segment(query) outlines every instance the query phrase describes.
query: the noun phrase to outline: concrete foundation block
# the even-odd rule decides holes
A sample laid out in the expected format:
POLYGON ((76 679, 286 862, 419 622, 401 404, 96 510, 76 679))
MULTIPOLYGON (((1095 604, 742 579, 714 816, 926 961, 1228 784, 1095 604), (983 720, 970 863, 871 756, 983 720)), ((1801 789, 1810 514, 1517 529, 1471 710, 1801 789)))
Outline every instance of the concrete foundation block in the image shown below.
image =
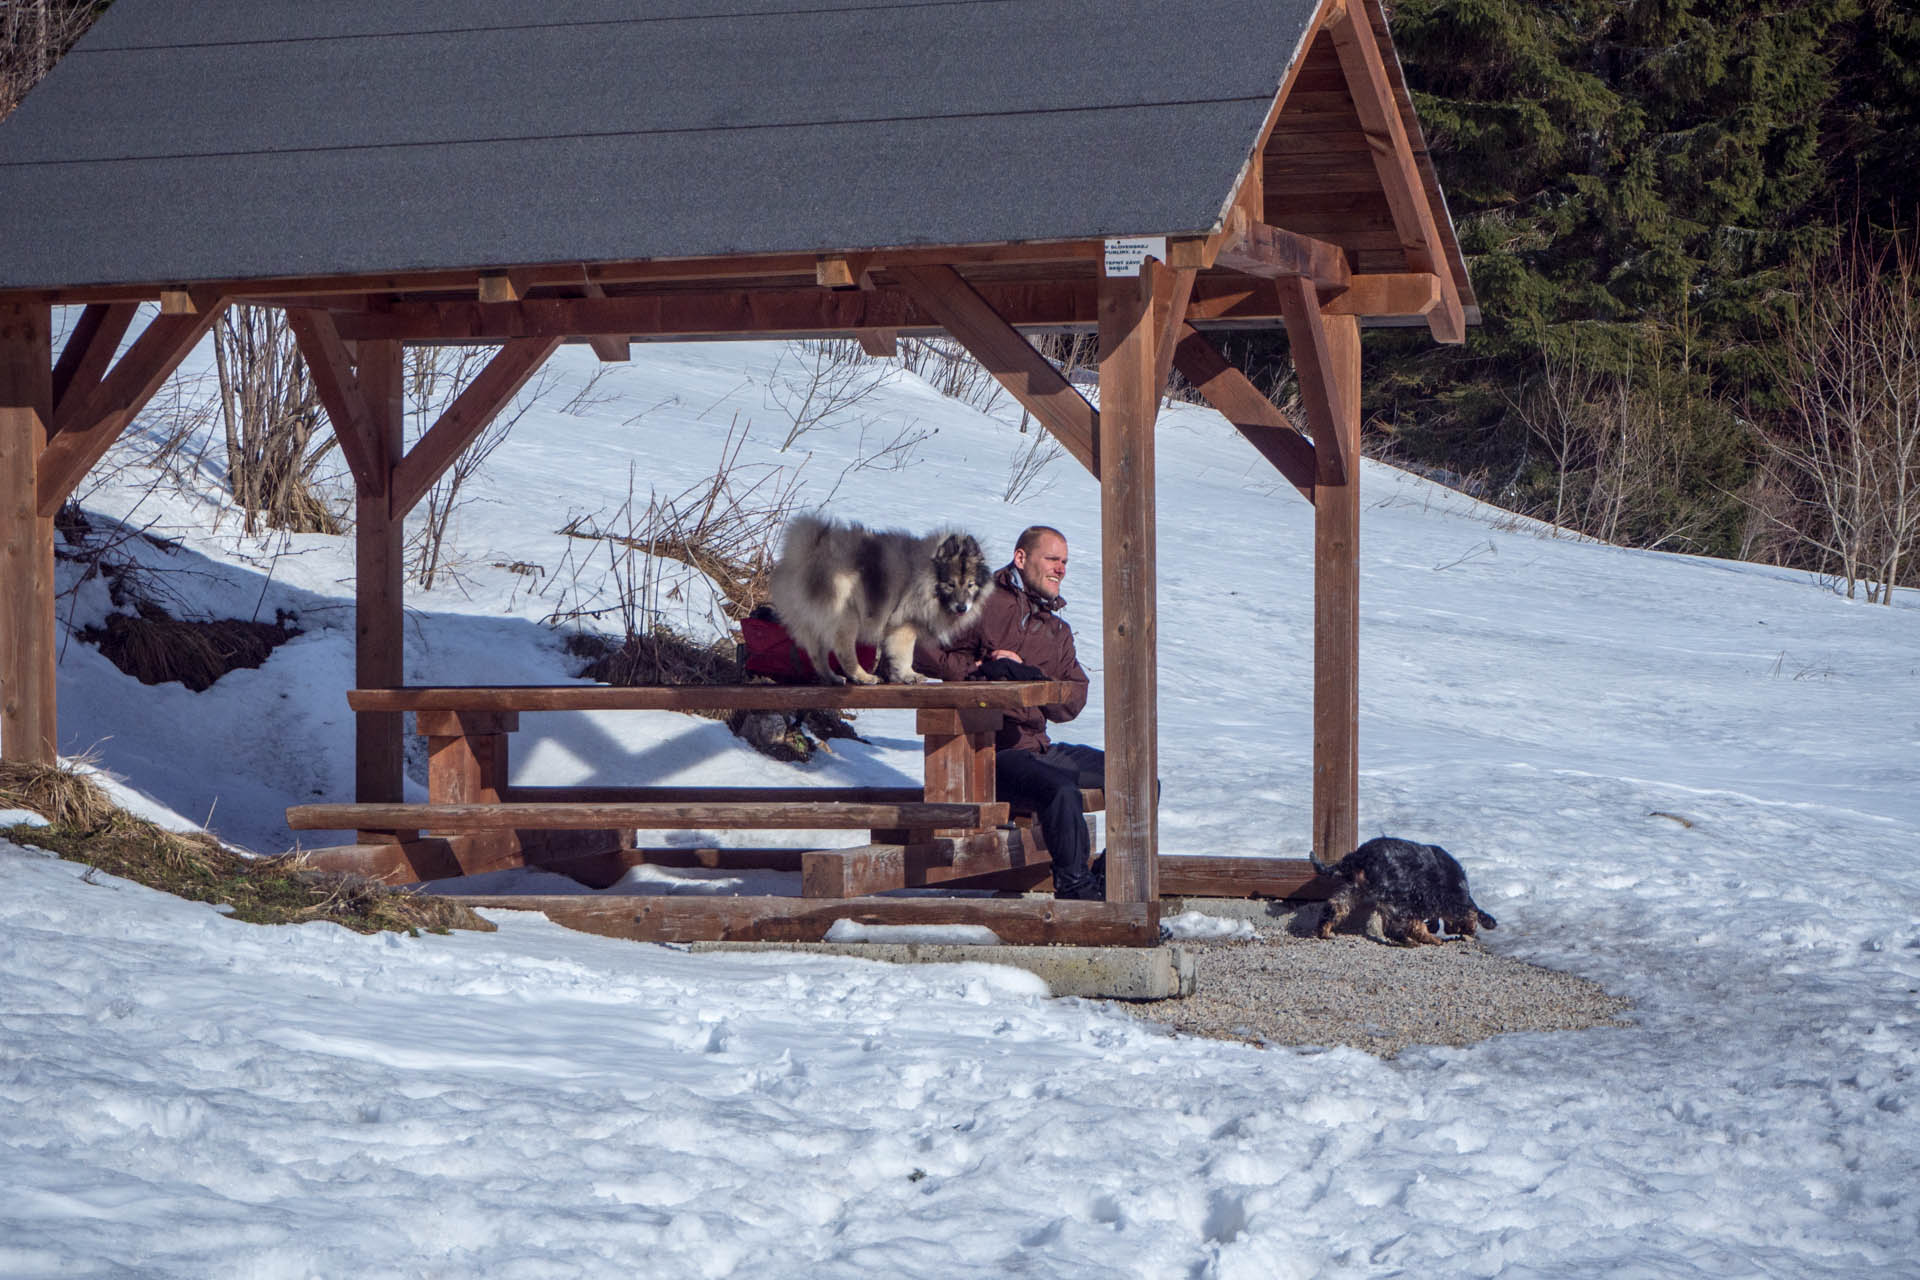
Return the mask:
POLYGON ((688 945, 692 952, 782 951, 843 956, 903 964, 980 963, 1006 965, 1030 972, 1047 982, 1051 995, 1146 1001, 1192 995, 1195 982, 1195 958, 1185 948, 1175 945, 1145 948, 1113 947, 975 945, 920 943, 824 943, 698 942, 688 945))

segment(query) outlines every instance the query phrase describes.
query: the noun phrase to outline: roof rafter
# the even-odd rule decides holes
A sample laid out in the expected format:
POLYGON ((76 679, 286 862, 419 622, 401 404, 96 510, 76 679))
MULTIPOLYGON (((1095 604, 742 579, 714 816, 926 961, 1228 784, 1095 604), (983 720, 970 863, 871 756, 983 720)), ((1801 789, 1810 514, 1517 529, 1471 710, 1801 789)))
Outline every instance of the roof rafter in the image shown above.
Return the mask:
POLYGON ((49 428, 54 435, 73 421, 77 411, 92 395, 107 371, 138 309, 137 303, 89 304, 69 334, 53 373, 54 416, 49 428))
POLYGON ((287 317, 322 402, 335 429, 335 435, 362 497, 376 497, 389 491, 392 461, 373 422, 372 412, 360 388, 353 359, 328 312, 289 307, 287 317))
POLYGON ((1395 98, 1364 0, 1344 0, 1327 22, 1350 92, 1411 271, 1438 275, 1441 287, 1440 303, 1426 314, 1435 339, 1448 344, 1465 341, 1465 320, 1461 300, 1395 98))
POLYGON ((1202 334, 1189 324, 1182 324, 1173 360, 1185 379, 1311 502, 1318 472, 1315 447, 1273 403, 1202 334))
POLYGON ((950 266, 898 269, 904 289, 959 342, 1096 477, 1100 476, 1098 414, 1075 387, 950 266))
POLYGON ((49 518, 109 448, 221 314, 223 302, 206 307, 197 315, 157 315, 108 373, 82 397, 40 455, 36 492, 39 514, 49 518))
POLYGON ((434 424, 395 466, 389 493, 389 518, 399 522, 425 495, 446 469, 481 433, 560 344, 558 337, 509 341, 440 415, 434 424))

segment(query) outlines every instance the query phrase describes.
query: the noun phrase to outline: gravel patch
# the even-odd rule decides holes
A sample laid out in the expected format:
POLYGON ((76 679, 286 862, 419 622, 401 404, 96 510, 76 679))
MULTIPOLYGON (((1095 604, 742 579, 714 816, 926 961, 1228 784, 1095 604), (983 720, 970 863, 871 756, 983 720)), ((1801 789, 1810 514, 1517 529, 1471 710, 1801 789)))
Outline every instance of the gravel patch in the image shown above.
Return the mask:
POLYGON ((1350 1046, 1388 1059, 1412 1045, 1465 1046, 1502 1033, 1631 1025, 1620 1018, 1631 1004, 1585 979, 1499 955, 1474 940, 1455 940, 1441 946, 1397 946, 1373 936, 1312 937, 1321 912, 1317 904, 1263 921, 1256 940, 1181 941, 1197 960, 1196 991, 1192 997, 1120 1006, 1141 1019, 1162 1023, 1177 1032, 1263 1045, 1350 1046))

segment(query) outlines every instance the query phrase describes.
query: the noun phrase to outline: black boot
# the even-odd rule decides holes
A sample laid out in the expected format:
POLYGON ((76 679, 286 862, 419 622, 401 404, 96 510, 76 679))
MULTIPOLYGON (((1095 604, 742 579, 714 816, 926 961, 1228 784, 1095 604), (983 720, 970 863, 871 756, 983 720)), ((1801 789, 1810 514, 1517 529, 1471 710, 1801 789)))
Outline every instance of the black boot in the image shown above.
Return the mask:
POLYGON ((1062 900, 1104 901, 1106 897, 1104 853, 1094 860, 1089 870, 1076 874, 1055 868, 1055 898, 1062 900))

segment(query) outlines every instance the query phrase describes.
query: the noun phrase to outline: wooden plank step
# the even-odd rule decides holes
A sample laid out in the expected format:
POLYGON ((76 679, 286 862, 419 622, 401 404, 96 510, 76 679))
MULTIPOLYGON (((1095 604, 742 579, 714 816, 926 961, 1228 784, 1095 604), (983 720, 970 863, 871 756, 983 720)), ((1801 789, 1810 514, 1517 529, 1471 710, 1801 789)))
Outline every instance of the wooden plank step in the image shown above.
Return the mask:
POLYGON ((928 682, 920 684, 847 685, 575 686, 413 686, 349 690, 348 703, 354 711, 433 711, 500 712, 601 710, 806 709, 1008 709, 1034 707, 1068 700, 1069 688, 1056 682, 928 682))
POLYGON ((534 829, 586 830, 661 829, 969 828, 998 825, 1008 821, 1006 804, 915 803, 883 804, 736 802, 715 804, 616 803, 612 804, 524 803, 470 804, 322 804, 291 806, 287 811, 288 826, 297 829, 380 831, 452 831, 534 829))
POLYGON ((973 835, 939 839, 911 844, 876 843, 861 847, 807 851, 801 855, 802 895, 809 898, 853 898, 904 888, 930 887, 953 881, 1034 865, 1051 865, 1048 857, 1012 832, 993 831, 973 835))
POLYGON ((451 899, 471 907, 541 911, 558 924, 586 932, 645 941, 821 941, 836 920, 850 919, 863 924, 975 924, 989 926, 1004 943, 1148 946, 1159 945, 1159 904, 917 896, 892 898, 816 899, 766 896, 716 897, 590 894, 586 895, 451 895, 451 899))

